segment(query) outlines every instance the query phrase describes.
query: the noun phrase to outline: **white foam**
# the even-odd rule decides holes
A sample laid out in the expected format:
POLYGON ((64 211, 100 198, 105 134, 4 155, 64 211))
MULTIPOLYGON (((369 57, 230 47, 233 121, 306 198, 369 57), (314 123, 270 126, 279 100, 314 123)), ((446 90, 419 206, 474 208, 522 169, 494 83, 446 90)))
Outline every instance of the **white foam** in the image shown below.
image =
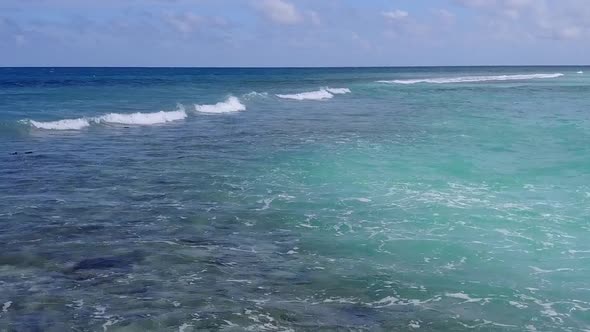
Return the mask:
POLYGON ((584 74, 584 71, 578 71, 577 74, 584 74))
POLYGON ((392 296, 388 296, 380 300, 370 303, 371 305, 376 307, 379 308, 385 307, 393 305, 398 304, 400 303, 400 299, 392 296))
POLYGON ((150 125, 174 121, 181 120, 187 117, 186 113, 183 106, 179 104, 176 111, 163 111, 152 113, 140 113, 140 112, 128 114, 116 113, 112 113, 92 118, 87 118, 67 119, 49 122, 45 122, 30 120, 22 120, 21 122, 27 123, 36 128, 48 130, 79 130, 87 127, 91 125, 91 123, 106 123, 125 124, 146 125, 150 125))
POLYGON ((357 304, 359 301, 357 299, 353 298, 333 297, 324 300, 323 303, 332 303, 351 304, 357 304))
POLYGON ((483 299, 479 298, 472 298, 468 295, 462 292, 458 292, 460 293, 446 293, 445 296, 452 298, 464 300, 466 301, 463 303, 479 302, 483 299))
POLYGON ((377 81, 378 83, 399 84, 409 84, 426 83, 437 84, 460 83, 495 81, 524 80, 557 78, 564 75, 561 73, 555 73, 551 74, 531 74, 509 75, 480 76, 451 77, 416 79, 392 80, 385 80, 377 81))
POLYGON ((254 91, 247 93, 242 96, 245 98, 250 99, 258 97, 262 98, 266 98, 268 97, 268 93, 266 92, 259 92, 254 91))
POLYGON ((513 301, 509 301, 509 304, 517 308, 522 309, 528 308, 528 306, 519 302, 513 301))
POLYGON ((252 281, 244 279, 227 279, 227 282, 242 283, 251 284, 252 282, 252 281))
POLYGON ((528 267, 534 270, 536 274, 544 273, 563 272, 574 271, 573 269, 569 268, 561 268, 550 270, 543 269, 535 266, 530 266, 528 267))
POLYGON ((67 119, 55 121, 48 122, 44 122, 36 121, 32 120, 28 121, 32 126, 40 129, 53 130, 79 130, 89 126, 90 124, 88 120, 84 118, 80 118, 76 119, 67 119))
POLYGON ((185 332, 188 328, 193 326, 193 325, 186 323, 184 323, 180 326, 179 327, 178 332, 185 332))
POLYGON ((319 89, 321 90, 300 93, 296 94, 277 94, 276 96, 283 99, 300 100, 298 101, 307 100, 321 100, 330 99, 334 97, 334 95, 325 89, 319 89))
POLYGON ((408 325, 409 328, 416 329, 420 328, 420 321, 416 321, 412 320, 408 325))
POLYGON ((96 123, 97 122, 120 124, 145 125, 151 125, 175 121, 185 119, 187 115, 183 108, 179 107, 179 109, 175 111, 171 111, 167 112, 163 111, 152 113, 140 113, 140 112, 128 114, 112 113, 95 118, 96 123))
POLYGON ((351 90, 347 88, 326 88, 325 90, 332 94, 344 94, 351 93, 351 90))
POLYGON ((6 313, 12 304, 12 301, 8 301, 4 303, 2 307, 2 312, 6 313))
POLYGON ((238 98, 233 96, 229 96, 225 101, 221 102, 211 105, 200 105, 196 104, 195 107, 196 111, 204 113, 215 113, 217 114, 222 113, 226 113, 242 111, 246 111, 246 106, 240 102, 238 98))

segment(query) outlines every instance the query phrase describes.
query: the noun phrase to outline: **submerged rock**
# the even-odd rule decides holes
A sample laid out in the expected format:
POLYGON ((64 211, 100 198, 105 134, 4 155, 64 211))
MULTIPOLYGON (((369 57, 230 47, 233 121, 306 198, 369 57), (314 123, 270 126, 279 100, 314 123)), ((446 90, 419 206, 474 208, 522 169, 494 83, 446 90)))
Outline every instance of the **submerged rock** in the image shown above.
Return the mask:
POLYGON ((86 259, 80 261, 74 265, 71 269, 72 272, 83 270, 90 270, 113 269, 122 269, 131 267, 133 264, 138 263, 143 260, 143 254, 136 252, 134 252, 126 255, 116 256, 99 257, 86 259))
POLYGON ((90 269, 100 269, 117 268, 121 268, 128 267, 131 263, 130 261, 114 258, 94 258, 90 259, 86 259, 79 262, 71 269, 74 271, 90 269))

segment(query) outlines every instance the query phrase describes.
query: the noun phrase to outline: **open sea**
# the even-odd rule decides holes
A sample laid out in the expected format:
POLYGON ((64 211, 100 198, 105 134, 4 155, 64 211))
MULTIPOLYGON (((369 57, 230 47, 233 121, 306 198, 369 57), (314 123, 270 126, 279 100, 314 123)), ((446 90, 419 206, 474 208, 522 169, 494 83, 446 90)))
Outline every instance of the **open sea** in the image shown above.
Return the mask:
POLYGON ((418 68, 197 69, 191 68, 0 68, 0 331, 590 331, 590 67, 430 67, 418 68))

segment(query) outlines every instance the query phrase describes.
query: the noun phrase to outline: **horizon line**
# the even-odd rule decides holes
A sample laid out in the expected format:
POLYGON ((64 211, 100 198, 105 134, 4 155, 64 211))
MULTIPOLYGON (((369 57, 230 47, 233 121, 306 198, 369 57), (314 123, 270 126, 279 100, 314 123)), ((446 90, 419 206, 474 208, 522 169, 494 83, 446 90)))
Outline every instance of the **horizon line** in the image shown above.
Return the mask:
POLYGON ((379 65, 375 66, 60 66, 0 66, 1 69, 22 68, 73 68, 108 68, 119 69, 126 68, 149 69, 359 69, 382 68, 434 68, 447 67, 456 68, 479 67, 590 67, 590 64, 535 64, 533 65, 512 64, 508 65, 424 65, 392 66, 379 65))

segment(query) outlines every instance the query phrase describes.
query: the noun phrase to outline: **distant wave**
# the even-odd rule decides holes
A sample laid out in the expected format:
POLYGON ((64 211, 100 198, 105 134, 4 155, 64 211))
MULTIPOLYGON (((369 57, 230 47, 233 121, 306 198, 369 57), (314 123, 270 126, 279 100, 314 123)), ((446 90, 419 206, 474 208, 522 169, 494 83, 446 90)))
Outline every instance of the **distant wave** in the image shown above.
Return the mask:
POLYGON ((577 74, 584 74, 584 71, 578 71, 577 74))
POLYGON ((32 126, 39 129, 54 130, 79 130, 84 128, 90 126, 90 122, 84 118, 80 118, 76 119, 67 119, 55 121, 41 122, 42 121, 27 120, 21 121, 28 123, 32 126))
POLYGON ((322 89, 315 91, 306 92, 294 94, 277 94, 276 96, 283 99, 300 100, 298 101, 305 100, 320 100, 329 99, 333 98, 335 94, 342 94, 351 93, 350 89, 346 88, 322 88, 322 89))
POLYGON ((254 91, 247 93, 243 95, 244 98, 249 99, 255 98, 258 97, 264 98, 268 97, 268 93, 266 92, 259 92, 254 91))
MULTIPOLYGON (((95 124, 149 125, 159 124, 181 120, 187 118, 187 112, 182 104, 178 104, 176 111, 162 111, 150 113, 110 113, 94 117, 85 117, 73 119, 67 119, 52 121, 37 121, 28 119, 19 121, 34 128, 46 130, 80 130, 95 124)), ((226 100, 218 103, 209 105, 205 104, 203 105, 195 104, 195 109, 197 112, 217 114, 244 111, 246 110, 246 106, 236 96, 229 96, 226 100)), ((295 94, 276 95, 280 98, 298 100, 319 100, 332 98, 336 95, 350 93, 350 89, 346 88, 323 88, 317 91, 313 91, 295 94)), ((253 91, 244 95, 244 98, 264 97, 268 97, 268 93, 264 92, 261 93, 253 91)))
POLYGON ((170 122, 184 119, 188 116, 183 109, 179 109, 179 110, 167 112, 163 111, 152 113, 134 113, 128 114, 112 113, 101 116, 94 119, 97 122, 120 124, 149 125, 170 122))
POLYGON ((182 105, 178 105, 178 109, 175 111, 163 111, 152 113, 140 113, 140 112, 128 114, 112 113, 100 116, 88 118, 66 119, 62 120, 45 122, 30 120, 23 120, 20 122, 29 124, 35 128, 47 130, 80 130, 89 126, 93 123, 107 123, 118 124, 141 125, 150 125, 163 123, 180 120, 188 117, 182 105))
MULTIPOLYGON (((55 121, 49 121, 45 122, 32 120, 21 120, 20 122, 31 126, 38 129, 51 130, 81 130, 93 124, 110 124, 133 125, 152 125, 166 123, 185 119, 188 115, 183 105, 178 103, 176 111, 162 111, 150 113, 143 113, 139 112, 133 113, 111 113, 94 117, 71 119, 67 119, 55 121)), ((225 113, 245 110, 247 108, 236 97, 230 96, 226 101, 211 105, 195 105, 196 110, 200 112, 211 113, 225 113)))
POLYGON ((332 94, 344 94, 351 93, 351 90, 347 88, 326 88, 325 90, 332 94))
POLYGON ((226 113, 242 111, 246 111, 246 107, 237 97, 231 96, 224 101, 211 105, 200 105, 196 104, 195 107, 196 111, 204 113, 226 113))
POLYGON ((462 83, 492 81, 526 80, 535 79, 545 79, 556 78, 564 75, 561 73, 554 73, 552 74, 532 74, 510 75, 482 76, 449 77, 436 78, 416 79, 392 80, 385 80, 377 81, 378 83, 399 84, 407 84, 428 83, 437 84, 462 83))

